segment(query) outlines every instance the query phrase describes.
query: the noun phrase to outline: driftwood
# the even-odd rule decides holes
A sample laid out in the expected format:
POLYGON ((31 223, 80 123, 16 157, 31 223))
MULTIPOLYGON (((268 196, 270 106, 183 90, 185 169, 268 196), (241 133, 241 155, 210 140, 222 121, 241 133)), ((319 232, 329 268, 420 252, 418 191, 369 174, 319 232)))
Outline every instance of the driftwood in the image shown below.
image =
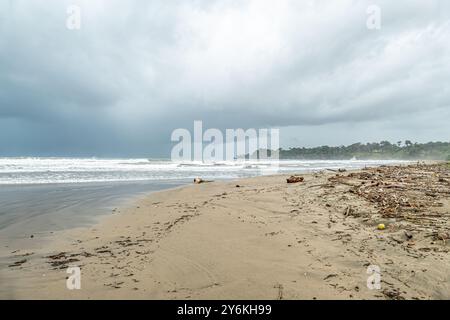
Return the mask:
POLYGON ((325 169, 325 170, 333 172, 334 172, 338 173, 336 172, 342 173, 347 172, 347 170, 342 168, 336 169, 338 170, 334 169, 329 168, 325 169))
MULTIPOLYGON (((418 230, 423 227, 431 228, 443 235, 441 238, 445 238, 449 230, 448 218, 450 213, 436 209, 444 206, 444 200, 448 199, 450 192, 450 166, 446 164, 430 164, 432 165, 387 166, 370 169, 365 171, 353 172, 346 175, 337 174, 327 179, 331 185, 345 185, 349 186, 348 192, 361 197, 374 204, 379 214, 384 218, 394 218, 398 221, 402 220, 412 224, 412 230, 418 230)), ((344 212, 344 216, 354 216, 351 208, 347 207, 344 212)))
POLYGON ((304 177, 298 176, 292 176, 287 179, 287 183, 297 183, 302 182, 304 181, 304 177))
POLYGON ((203 183, 214 182, 210 180, 205 180, 201 178, 198 178, 198 177, 194 179, 194 183, 197 184, 201 184, 203 183))

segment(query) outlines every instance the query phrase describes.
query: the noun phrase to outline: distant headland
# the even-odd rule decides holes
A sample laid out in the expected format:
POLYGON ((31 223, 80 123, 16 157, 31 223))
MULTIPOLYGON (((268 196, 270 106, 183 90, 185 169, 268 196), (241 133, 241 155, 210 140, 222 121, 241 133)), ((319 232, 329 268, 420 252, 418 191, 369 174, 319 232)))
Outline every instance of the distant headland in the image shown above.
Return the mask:
POLYGON ((301 147, 297 147, 286 149, 280 149, 280 159, 328 160, 346 160, 355 158, 360 160, 373 159, 418 160, 445 160, 450 161, 450 142, 438 142, 418 143, 407 140, 394 143, 386 141, 371 143, 356 143, 346 146, 324 146, 309 148, 301 147))

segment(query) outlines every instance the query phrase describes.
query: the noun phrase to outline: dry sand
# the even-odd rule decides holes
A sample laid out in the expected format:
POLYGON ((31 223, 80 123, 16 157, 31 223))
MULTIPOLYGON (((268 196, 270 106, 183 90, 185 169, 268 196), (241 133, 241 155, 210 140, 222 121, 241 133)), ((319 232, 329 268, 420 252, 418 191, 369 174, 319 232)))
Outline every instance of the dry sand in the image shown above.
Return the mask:
POLYGON ((365 170, 350 174, 327 171, 305 175, 302 183, 286 184, 286 176, 261 177, 229 182, 204 183, 151 194, 131 208, 116 210, 93 227, 76 229, 59 233, 38 248, 9 251, 10 267, 3 268, 1 275, 1 298, 64 299, 434 299, 450 299, 450 262, 448 238, 450 227, 450 168, 446 165, 435 166, 394 167, 365 170), (66 285, 66 268, 71 265, 81 266, 81 290, 67 290, 66 285), (381 270, 381 290, 371 290, 367 287, 368 265, 378 265, 381 270), (378 223, 386 224, 386 230, 377 230, 378 223))

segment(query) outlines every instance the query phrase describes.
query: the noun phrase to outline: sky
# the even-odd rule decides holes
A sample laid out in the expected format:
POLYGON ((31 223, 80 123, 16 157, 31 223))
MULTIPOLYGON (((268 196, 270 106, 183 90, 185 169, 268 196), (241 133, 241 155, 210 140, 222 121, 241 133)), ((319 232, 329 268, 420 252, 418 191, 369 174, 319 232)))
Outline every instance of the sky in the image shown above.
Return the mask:
POLYGON ((206 128, 280 128, 281 147, 336 145, 387 140, 394 142, 407 139, 420 142, 450 141, 450 2, 446 0, 361 1, 351 0, 318 1, 280 0, 172 0, 130 1, 112 0, 2 0, 0 4, 0 156, 43 156, 168 157, 173 144, 170 139, 172 131, 178 128, 192 129, 194 120, 201 120, 206 128), (78 16, 71 8, 79 8, 79 28, 73 22, 78 16), (379 8, 379 16, 373 12, 379 8))

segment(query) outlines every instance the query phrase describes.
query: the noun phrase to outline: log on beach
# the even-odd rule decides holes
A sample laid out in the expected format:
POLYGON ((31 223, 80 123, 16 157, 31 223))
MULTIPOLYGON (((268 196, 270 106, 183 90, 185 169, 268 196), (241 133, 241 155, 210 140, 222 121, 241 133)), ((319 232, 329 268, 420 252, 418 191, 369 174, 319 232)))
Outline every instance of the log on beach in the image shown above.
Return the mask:
POLYGON ((287 179, 287 183, 299 183, 304 181, 304 177, 298 176, 292 176, 288 178, 287 179))

